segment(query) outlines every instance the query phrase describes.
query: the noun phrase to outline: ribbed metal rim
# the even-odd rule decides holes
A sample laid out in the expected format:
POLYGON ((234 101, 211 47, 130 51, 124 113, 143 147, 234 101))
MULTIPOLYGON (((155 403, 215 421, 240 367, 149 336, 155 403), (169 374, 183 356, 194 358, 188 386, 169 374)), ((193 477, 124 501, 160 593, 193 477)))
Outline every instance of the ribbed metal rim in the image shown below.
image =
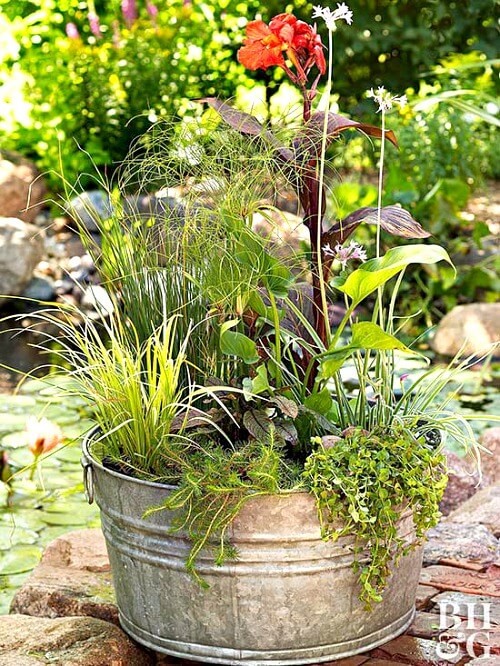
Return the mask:
POLYGON ((108 468, 104 466, 91 455, 90 447, 93 439, 100 431, 100 426, 96 426, 90 430, 84 438, 82 444, 82 451, 84 460, 88 463, 96 467, 105 473, 120 479, 127 480, 136 484, 156 488, 162 488, 166 490, 173 490, 177 488, 177 486, 169 485, 158 482, 144 480, 129 476, 108 468))
MULTIPOLYGON (((90 464, 96 467, 105 473, 123 480, 140 485, 158 489, 163 489, 169 491, 175 490, 179 487, 158 482, 143 480, 120 473, 110 469, 104 466, 93 457, 90 450, 90 446, 93 438, 100 430, 100 426, 96 426, 87 433, 82 442, 82 452, 83 456, 82 463, 90 464)), ((267 497, 286 497, 302 495, 306 495, 314 499, 313 495, 306 491, 297 490, 281 494, 271 495, 267 497)), ((412 513, 411 507, 407 507, 400 515, 400 519, 404 519, 407 516, 412 513)))

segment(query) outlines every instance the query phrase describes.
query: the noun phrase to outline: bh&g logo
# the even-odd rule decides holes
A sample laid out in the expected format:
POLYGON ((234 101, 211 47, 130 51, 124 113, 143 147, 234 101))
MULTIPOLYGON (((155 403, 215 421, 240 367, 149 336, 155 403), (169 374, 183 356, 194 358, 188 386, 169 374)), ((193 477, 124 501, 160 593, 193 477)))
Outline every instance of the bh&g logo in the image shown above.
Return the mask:
POLYGON ((490 656, 489 634, 487 630, 491 629, 490 610, 491 603, 487 602, 482 603, 472 602, 459 604, 451 601, 439 602, 440 612, 439 633, 437 651, 438 658, 448 661, 454 660, 461 654, 461 646, 465 648, 470 658, 481 658, 490 656), (463 608, 467 609, 465 622, 463 608))

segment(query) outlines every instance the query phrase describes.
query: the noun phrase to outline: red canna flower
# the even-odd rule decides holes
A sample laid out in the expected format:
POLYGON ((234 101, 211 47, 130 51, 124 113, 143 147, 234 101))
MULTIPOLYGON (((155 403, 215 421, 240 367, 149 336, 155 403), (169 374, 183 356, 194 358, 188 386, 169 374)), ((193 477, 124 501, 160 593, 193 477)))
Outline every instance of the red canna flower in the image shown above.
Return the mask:
POLYGON ((250 70, 263 69, 273 66, 281 66, 292 79, 302 84, 306 82, 308 73, 314 64, 322 74, 326 71, 326 66, 321 39, 314 28, 308 24, 299 20, 292 14, 283 13, 274 17, 268 25, 259 20, 249 22, 246 29, 246 38, 243 45, 238 52, 238 61, 250 70), (293 74, 288 67, 285 60, 285 53, 288 60, 296 67, 297 75, 293 74))
POLYGON ((252 70, 261 69, 266 69, 272 66, 284 66, 283 50, 286 49, 286 44, 275 34, 270 30, 269 26, 262 21, 256 20, 248 23, 246 29, 247 36, 244 42, 244 46, 239 49, 237 56, 239 62, 247 68, 252 70))

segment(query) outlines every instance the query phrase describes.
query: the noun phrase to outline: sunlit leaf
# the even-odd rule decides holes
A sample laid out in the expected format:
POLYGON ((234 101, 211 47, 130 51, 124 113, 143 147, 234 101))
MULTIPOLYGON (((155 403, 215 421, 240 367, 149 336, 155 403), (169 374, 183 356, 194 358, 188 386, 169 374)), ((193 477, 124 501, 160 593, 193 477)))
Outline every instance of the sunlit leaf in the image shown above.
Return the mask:
POLYGON ((325 415, 331 410, 333 402, 329 389, 324 388, 318 393, 311 394, 305 398, 304 403, 305 406, 315 412, 325 415))
POLYGON ((256 343, 245 335, 241 333, 229 330, 239 323, 238 319, 222 323, 220 333, 220 348, 223 353, 240 358, 247 364, 251 364, 256 363, 259 359, 256 343))
POLYGON ((437 245, 425 245, 419 244, 393 248, 382 257, 369 260, 348 276, 342 284, 337 281, 333 283, 335 288, 349 296, 355 306, 357 305, 389 280, 411 264, 419 263, 424 264, 434 264, 440 261, 445 261, 453 265, 446 250, 437 245))
POLYGON ((397 350, 408 353, 414 353, 408 347, 395 337, 385 332, 381 327, 374 323, 370 322, 361 322, 352 325, 352 335, 351 342, 346 346, 329 350, 322 363, 322 374, 326 377, 330 377, 339 371, 345 361, 357 351, 366 349, 369 350, 397 350))

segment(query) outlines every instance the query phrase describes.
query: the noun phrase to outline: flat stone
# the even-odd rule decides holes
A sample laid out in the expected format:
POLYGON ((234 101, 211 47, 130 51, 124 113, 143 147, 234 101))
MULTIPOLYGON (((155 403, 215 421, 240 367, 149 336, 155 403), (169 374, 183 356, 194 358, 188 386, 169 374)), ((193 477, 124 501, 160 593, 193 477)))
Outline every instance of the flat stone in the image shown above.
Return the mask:
POLYGON ((499 341, 500 321, 500 303, 473 303, 454 307, 440 322, 431 343, 433 350, 439 354, 453 357, 460 352, 461 356, 478 355, 485 354, 492 350, 492 345, 499 341))
POLYGON ((156 657, 132 641, 123 631, 114 625, 99 619, 87 617, 72 617, 52 619, 31 617, 24 615, 10 615, 0 617, 0 663, 4 666, 45 666, 49 664, 59 664, 63 666, 154 666, 156 657))
POLYGON ((432 599, 435 595, 439 594, 439 590, 436 588, 431 587, 433 586, 419 584, 417 588, 416 599, 416 606, 417 610, 421 610, 427 607, 432 599))
POLYGON ((486 653, 486 647, 491 654, 500 655, 500 626, 496 625, 489 627, 484 625, 483 620, 477 620, 471 621, 467 620, 463 620, 459 625, 451 629, 446 630, 447 634, 455 639, 457 644, 466 646, 471 644, 475 647, 474 656, 479 657, 486 653))
POLYGON ((83 226, 88 232, 95 232, 99 231, 101 223, 113 215, 113 206, 109 194, 103 191, 97 190, 89 190, 78 195, 71 199, 66 206, 66 211, 75 221, 79 226, 83 226))
POLYGON ((471 568, 466 565, 471 563, 479 566, 472 569, 480 570, 500 559, 500 544, 498 540, 484 525, 472 524, 464 524, 460 522, 454 522, 450 520, 443 522, 427 532, 428 539, 424 549, 424 565, 438 564, 445 560, 449 563, 453 562, 454 566, 460 566, 463 560, 464 568, 471 568))
MULTIPOLYGON (((399 637, 376 649, 372 652, 372 656, 375 657, 392 661, 398 661, 408 664, 412 664, 416 666, 442 666, 444 660, 438 655, 437 648, 437 643, 432 640, 405 635, 399 637)), ((465 653, 459 653, 456 655, 451 655, 447 656, 446 663, 453 664, 460 662, 465 653)))
POLYGON ((452 617, 446 619, 446 623, 441 623, 441 616, 435 613, 421 612, 417 612, 412 624, 406 633, 411 636, 429 639, 439 636, 440 633, 449 627, 453 626, 454 621, 452 617), (445 624, 445 626, 441 626, 441 624, 445 624))
POLYGON ((77 530, 59 537, 48 545, 39 564, 16 594, 11 605, 11 612, 34 616, 51 618, 77 615, 94 617, 118 624, 118 617, 111 577, 109 562, 102 533, 99 529, 77 530))
POLYGON ((467 662, 467 666, 500 666, 500 656, 496 655, 491 655, 490 657, 480 656, 482 657, 475 658, 467 662))
POLYGON ((459 617, 467 618, 469 614, 469 608, 473 608, 475 617, 483 617, 483 604, 487 604, 489 617, 492 624, 500 625, 500 600, 497 598, 449 591, 443 592, 432 598, 432 603, 435 609, 439 609, 443 605, 447 604, 445 608, 449 614, 453 614, 459 617), (474 603, 474 607, 469 605, 474 603))
POLYGON ((500 427, 497 426, 484 431, 479 440, 480 444, 486 448, 491 453, 481 453, 481 466, 484 477, 488 480, 489 484, 494 485, 500 483, 500 427))
POLYGON ((500 485, 489 486, 481 490, 450 514, 445 520, 447 522, 460 523, 469 525, 474 524, 484 525, 496 536, 500 536, 500 485))
POLYGON ((276 210, 267 212, 265 216, 259 213, 255 213, 252 218, 252 229, 268 240, 272 242, 276 249, 277 255, 285 259, 293 258, 294 254, 300 251, 303 244, 309 242, 309 233, 302 221, 302 218, 292 213, 276 210))
POLYGON ((494 565, 490 567, 484 572, 474 572, 455 567, 440 565, 434 565, 424 568, 421 573, 420 580, 421 584, 430 585, 441 590, 452 591, 456 591, 470 594, 500 597, 500 568, 494 565))

